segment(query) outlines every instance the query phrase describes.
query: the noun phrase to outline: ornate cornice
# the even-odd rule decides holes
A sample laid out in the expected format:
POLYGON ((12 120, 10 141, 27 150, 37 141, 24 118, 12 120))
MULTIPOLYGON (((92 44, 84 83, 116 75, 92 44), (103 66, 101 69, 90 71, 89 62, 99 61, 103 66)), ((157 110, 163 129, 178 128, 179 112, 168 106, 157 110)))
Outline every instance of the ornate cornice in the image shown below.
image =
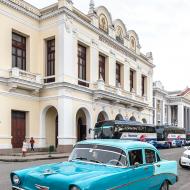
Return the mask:
POLYGON ((23 2, 19 0, 0 0, 0 3, 2 3, 26 15, 33 18, 34 19, 35 19, 39 20, 40 16, 41 16, 40 11, 32 6, 31 6, 27 3, 23 1, 23 2))
POLYGON ((135 53, 129 50, 130 49, 124 46, 118 42, 113 38, 111 36, 107 35, 102 31, 101 30, 90 23, 87 22, 78 17, 78 16, 68 9, 67 8, 63 8, 61 14, 62 12, 68 15, 78 22, 92 30, 92 31, 96 33, 102 38, 108 42, 112 44, 112 46, 114 46, 121 51, 125 52, 125 56, 127 52, 127 55, 128 57, 134 60, 134 59, 138 59, 140 60, 147 65, 152 68, 154 68, 154 65, 148 61, 149 60, 143 58, 135 53))
POLYGON ((0 0, 1 3, 5 4, 10 7, 34 19, 39 21, 51 18, 59 15, 63 13, 64 13, 70 16, 77 21, 86 27, 92 30, 92 31, 96 33, 100 36, 100 40, 107 44, 112 46, 113 47, 118 51, 122 52, 125 56, 127 56, 133 60, 136 61, 137 58, 147 65, 152 68, 155 66, 151 63, 149 61, 145 56, 142 56, 142 54, 138 55, 134 52, 130 51, 131 50, 118 42, 113 38, 112 37, 107 35, 98 28, 93 25, 85 20, 81 18, 74 12, 70 10, 65 7, 58 9, 57 5, 51 7, 52 11, 45 12, 47 11, 43 10, 40 13, 40 10, 25 2, 20 0, 0 0), (57 9, 54 8, 57 7, 57 9))

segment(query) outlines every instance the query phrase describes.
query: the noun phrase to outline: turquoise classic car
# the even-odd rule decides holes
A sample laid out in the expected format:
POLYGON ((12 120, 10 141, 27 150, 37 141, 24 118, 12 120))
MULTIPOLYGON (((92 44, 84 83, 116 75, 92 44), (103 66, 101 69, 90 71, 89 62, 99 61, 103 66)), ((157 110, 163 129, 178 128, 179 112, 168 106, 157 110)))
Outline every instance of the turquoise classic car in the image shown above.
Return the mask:
POLYGON ((15 190, 168 190, 170 185, 172 185, 177 182, 177 165, 176 161, 169 161, 161 159, 159 153, 155 147, 147 143, 134 141, 116 140, 107 140, 88 140, 77 143, 74 148, 69 158, 68 162, 64 162, 40 166, 18 171, 11 172, 12 189, 15 190))

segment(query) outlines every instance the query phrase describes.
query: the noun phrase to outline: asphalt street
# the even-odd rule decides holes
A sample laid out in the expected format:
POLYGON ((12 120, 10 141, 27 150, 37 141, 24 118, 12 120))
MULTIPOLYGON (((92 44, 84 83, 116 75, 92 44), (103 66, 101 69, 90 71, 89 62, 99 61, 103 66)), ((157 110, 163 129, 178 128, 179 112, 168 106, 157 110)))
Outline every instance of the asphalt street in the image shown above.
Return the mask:
MULTIPOLYGON (((64 161, 66 159, 60 159, 56 160, 53 160, 39 161, 18 163, 12 163, 0 162, 0 190, 11 190, 11 186, 10 182, 9 175, 12 170, 16 170, 34 166, 38 166, 38 165, 64 161)), ((189 178, 190 174, 190 170, 186 169, 182 169, 179 165, 179 182, 173 186, 171 186, 170 190, 185 190, 189 189, 190 185, 190 181, 189 178)), ((174 149, 170 149, 160 150, 162 157, 162 158, 170 160, 176 160, 178 161, 181 155, 184 150, 184 148, 176 148, 174 149)))

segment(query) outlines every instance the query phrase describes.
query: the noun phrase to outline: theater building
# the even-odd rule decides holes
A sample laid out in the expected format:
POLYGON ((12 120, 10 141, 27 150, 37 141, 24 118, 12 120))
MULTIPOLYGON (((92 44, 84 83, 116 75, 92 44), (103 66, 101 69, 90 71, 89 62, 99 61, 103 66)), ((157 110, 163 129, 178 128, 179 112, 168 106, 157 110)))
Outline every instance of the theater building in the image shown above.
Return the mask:
POLYGON ((36 147, 40 148, 52 145, 56 146, 59 151, 68 151, 78 141, 93 137, 93 133, 89 134, 89 129, 94 127, 95 122, 110 119, 129 119, 149 123, 153 123, 152 92, 153 59, 151 52, 144 54, 140 51, 141 48, 138 35, 134 30, 129 30, 120 19, 113 19, 107 8, 103 6, 95 7, 94 2, 90 0, 89 12, 86 14, 75 8, 71 0, 60 0, 56 3, 43 9, 39 9, 29 4, 22 0, 0 0, 0 90, 0 150, 21 148, 24 137, 28 139, 33 136, 36 142, 36 147))

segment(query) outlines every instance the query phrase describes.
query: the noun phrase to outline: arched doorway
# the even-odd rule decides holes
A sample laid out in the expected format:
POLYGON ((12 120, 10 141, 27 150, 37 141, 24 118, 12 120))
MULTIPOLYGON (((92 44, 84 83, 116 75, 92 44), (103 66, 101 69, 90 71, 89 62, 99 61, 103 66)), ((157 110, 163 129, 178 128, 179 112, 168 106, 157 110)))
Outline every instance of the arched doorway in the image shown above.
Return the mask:
POLYGON ((108 120, 108 116, 106 112, 102 111, 103 112, 100 112, 97 118, 97 122, 99 122, 103 121, 108 120))
POLYGON ((123 116, 121 114, 117 114, 115 118, 115 120, 123 120, 123 116))
POLYGON ((54 108, 53 106, 48 108, 45 114, 45 129, 46 143, 48 146, 52 145, 56 147, 58 146, 58 113, 55 107, 54 108))
POLYGON ((136 119, 133 115, 131 118, 130 116, 130 121, 136 121, 136 119))
POLYGON ((147 120, 144 118, 143 117, 142 122, 145 124, 147 124, 147 120))
POLYGON ((85 112, 83 109, 79 109, 76 115, 76 121, 77 127, 76 125, 77 129, 77 141, 81 141, 86 139, 87 137, 87 120, 85 112))

